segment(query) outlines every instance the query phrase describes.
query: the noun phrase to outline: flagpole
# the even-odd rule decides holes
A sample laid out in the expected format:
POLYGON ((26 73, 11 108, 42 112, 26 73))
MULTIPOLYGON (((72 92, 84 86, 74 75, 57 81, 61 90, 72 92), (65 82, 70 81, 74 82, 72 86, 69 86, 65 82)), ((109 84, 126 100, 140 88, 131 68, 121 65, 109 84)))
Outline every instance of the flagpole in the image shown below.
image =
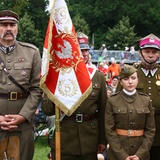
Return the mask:
POLYGON ((60 111, 58 107, 56 105, 55 109, 56 107, 56 111, 55 114, 56 112, 55 117, 55 126, 56 124, 55 128, 56 127, 55 136, 55 140, 56 144, 55 142, 56 152, 56 160, 61 160, 61 148, 60 141, 61 143, 60 136, 60 111))

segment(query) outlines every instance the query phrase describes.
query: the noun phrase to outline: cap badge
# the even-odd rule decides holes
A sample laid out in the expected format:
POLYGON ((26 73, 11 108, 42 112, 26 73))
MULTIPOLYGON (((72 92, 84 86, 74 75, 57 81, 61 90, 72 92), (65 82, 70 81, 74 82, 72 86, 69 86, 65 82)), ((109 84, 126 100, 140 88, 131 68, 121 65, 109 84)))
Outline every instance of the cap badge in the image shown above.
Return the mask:
POLYGON ((155 42, 154 38, 152 36, 149 40, 149 42, 155 42))
POLYGON ((125 67, 124 70, 125 73, 129 73, 129 69, 125 67))

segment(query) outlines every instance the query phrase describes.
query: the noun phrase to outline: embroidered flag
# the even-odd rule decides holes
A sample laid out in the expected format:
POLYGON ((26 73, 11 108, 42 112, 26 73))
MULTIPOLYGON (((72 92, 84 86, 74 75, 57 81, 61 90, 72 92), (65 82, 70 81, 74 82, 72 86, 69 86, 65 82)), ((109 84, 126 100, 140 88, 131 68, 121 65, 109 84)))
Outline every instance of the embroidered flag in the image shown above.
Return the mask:
POLYGON ((80 50, 75 31, 69 14, 67 6, 64 0, 53 0, 53 6, 51 12, 50 19, 47 30, 44 45, 44 49, 42 59, 42 68, 40 85, 45 94, 46 93, 50 100, 54 102, 58 108, 60 108, 67 116, 71 115, 86 98, 90 93, 92 89, 92 85, 87 69, 80 50))

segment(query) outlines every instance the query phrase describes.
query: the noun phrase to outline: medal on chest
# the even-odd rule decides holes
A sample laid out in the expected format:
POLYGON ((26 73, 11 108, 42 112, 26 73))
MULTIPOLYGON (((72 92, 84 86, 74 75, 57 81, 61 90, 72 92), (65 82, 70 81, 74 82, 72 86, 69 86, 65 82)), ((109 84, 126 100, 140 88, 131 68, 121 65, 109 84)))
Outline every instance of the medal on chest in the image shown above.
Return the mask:
POLYGON ((157 74, 155 75, 156 79, 156 85, 159 86, 160 86, 160 75, 157 74))

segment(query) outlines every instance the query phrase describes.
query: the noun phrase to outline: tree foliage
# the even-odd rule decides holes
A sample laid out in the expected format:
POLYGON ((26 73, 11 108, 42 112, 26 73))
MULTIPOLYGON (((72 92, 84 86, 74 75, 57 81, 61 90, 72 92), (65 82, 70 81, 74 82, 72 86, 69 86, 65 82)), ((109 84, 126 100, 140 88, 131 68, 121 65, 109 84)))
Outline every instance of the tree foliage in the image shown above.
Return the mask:
POLYGON ((142 37, 147 35, 151 33, 155 34, 160 37, 159 27, 160 25, 160 14, 159 10, 160 6, 160 0, 106 0, 100 0, 102 1, 96 0, 68 0, 69 12, 70 10, 71 17, 73 17, 77 14, 80 14, 81 17, 85 19, 89 26, 90 32, 89 36, 91 36, 94 32, 95 36, 95 47, 98 48, 102 43, 106 42, 105 36, 106 38, 108 31, 108 30, 112 28, 122 20, 122 17, 128 17, 130 21, 130 25, 131 27, 135 26, 134 28, 134 32, 136 33, 138 37, 142 37))
POLYGON ((46 29, 48 24, 49 16, 49 12, 46 10, 49 3, 49 0, 2 0, 4 1, 0 2, 0 10, 12 10, 19 14, 20 18, 18 40, 20 40, 32 43, 35 44, 40 50, 42 54, 43 47, 43 45, 46 29))
POLYGON ((30 15, 29 17, 28 13, 24 13, 26 14, 23 16, 24 17, 20 19, 19 24, 19 31, 17 39, 20 41, 31 43, 35 45, 40 48, 41 43, 40 32, 37 28, 36 30, 33 22, 33 20, 32 22, 30 15), (28 40, 28 34, 30 38, 28 40))
MULTIPOLYGON (((106 43, 109 47, 111 44, 115 44, 117 45, 116 49, 120 50, 124 50, 125 47, 132 46, 138 38, 136 35, 136 33, 134 31, 135 26, 130 26, 129 18, 127 17, 122 17, 122 20, 119 21, 119 23, 115 25, 112 29, 110 28, 108 28, 108 30, 106 38, 106 43)), ((112 49, 114 49, 113 46, 112 49)))
MULTIPOLYGON (((75 27, 76 31, 82 31, 86 33, 90 38, 91 43, 91 38, 94 32, 94 44, 96 49, 100 47, 104 43, 108 45, 112 46, 116 43, 118 47, 123 48, 125 44, 132 45, 137 39, 137 37, 143 37, 148 34, 152 33, 160 37, 159 27, 160 25, 160 14, 159 10, 160 6, 160 0, 100 0, 66 0, 73 23, 75 27), (123 20, 123 17, 128 17, 129 21, 129 27, 127 22, 123 20), (128 27, 128 32, 126 31, 128 27), (106 37, 110 37, 109 39, 106 37)), ((43 43, 48 22, 49 18, 49 13, 46 9, 48 4, 49 4, 49 0, 4 0, 0 2, 0 10, 6 9, 10 9, 18 13, 23 20, 25 24, 19 26, 19 28, 22 33, 20 33, 20 37, 27 40, 29 42, 33 43, 40 48, 41 54, 43 47, 43 43), (27 21, 25 17, 25 12, 30 18, 31 24, 31 30, 35 30, 35 34, 25 34, 25 25, 29 27, 27 21), (23 29, 20 28, 23 27, 23 29)))
POLYGON ((90 33, 89 26, 84 19, 85 18, 82 18, 78 13, 74 18, 73 16, 73 21, 72 19, 76 32, 80 32, 79 31, 84 33, 88 35, 90 33))

